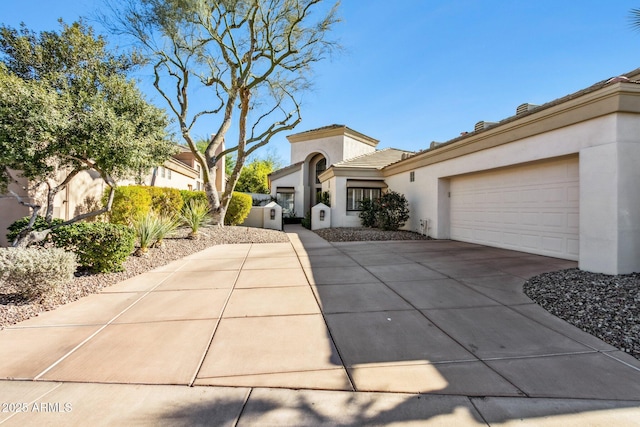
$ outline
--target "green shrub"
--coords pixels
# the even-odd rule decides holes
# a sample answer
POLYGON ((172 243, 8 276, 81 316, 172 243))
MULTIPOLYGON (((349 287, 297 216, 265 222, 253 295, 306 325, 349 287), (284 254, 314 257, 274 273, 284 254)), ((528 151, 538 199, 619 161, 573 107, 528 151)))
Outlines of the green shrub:
POLYGON ((361 202, 361 208, 360 217, 363 226, 380 228, 384 230, 397 230, 404 225, 409 218, 409 211, 408 202, 403 194, 391 191, 385 194, 378 199, 372 201, 366 199, 361 202))
POLYGON ((191 200, 200 200, 208 203, 208 199, 204 191, 188 190, 179 190, 181 196, 183 200, 183 206, 188 205, 191 200))
POLYGON ((250 212, 252 205, 252 199, 251 195, 239 192, 233 192, 224 220, 225 225, 237 225, 242 223, 246 219, 250 212))
POLYGON ((362 226, 367 227, 373 228, 377 227, 377 221, 376 217, 377 209, 377 205, 376 200, 367 199, 363 199, 360 203, 361 210, 359 214, 361 221, 362 226))
POLYGON ((52 235, 55 246, 73 252, 77 255, 80 266, 87 268, 94 272, 114 272, 123 270, 122 264, 133 251, 135 242, 135 232, 129 227, 120 224, 100 223, 89 223, 80 222, 61 227, 55 230, 52 235))
MULTIPOLYGON (((145 215, 151 210, 152 202, 152 198, 146 187, 140 186, 122 186, 116 188, 113 202, 111 210, 108 215, 110 223, 117 224, 130 225, 134 219, 140 215, 145 215)), ((108 188, 103 197, 103 204, 106 204, 107 199, 109 192, 108 188)))
POLYGON ((181 222, 191 228, 191 232, 189 238, 193 239, 197 238, 198 232, 201 227, 207 224, 211 221, 210 209, 208 201, 204 201, 196 198, 191 200, 190 200, 188 204, 184 206, 180 218, 181 222))
POLYGON ((58 292, 61 287, 73 280, 76 264, 76 255, 57 248, 46 249, 26 248, 0 248, 0 289, 4 292, 13 292, 28 300, 34 300, 43 299, 52 294, 58 292))
MULTIPOLYGON (((32 217, 27 216, 16 221, 8 227, 7 241, 11 244, 16 238, 21 231, 26 228, 31 218, 32 217)), ((62 223, 64 221, 61 219, 53 219, 51 223, 46 222, 45 218, 41 216, 37 216, 33 226, 32 230, 43 230, 55 225, 62 223)))
POLYGON ((307 212, 305 216, 301 221, 301 225, 305 228, 307 229, 311 229, 311 213, 309 212, 307 212))
POLYGON ((160 215, 169 216, 178 214, 181 210, 184 203, 180 190, 174 188, 162 187, 143 187, 148 191, 151 198, 151 209, 160 215))

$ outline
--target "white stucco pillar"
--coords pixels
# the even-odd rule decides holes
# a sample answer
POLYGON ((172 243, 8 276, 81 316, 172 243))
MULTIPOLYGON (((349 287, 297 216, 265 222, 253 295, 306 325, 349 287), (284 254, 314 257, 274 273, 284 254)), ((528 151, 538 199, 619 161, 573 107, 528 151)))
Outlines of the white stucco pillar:
POLYGON ((609 274, 624 274, 640 271, 640 143, 612 143, 603 145, 587 148, 580 151, 580 246, 579 267, 584 270, 609 274))

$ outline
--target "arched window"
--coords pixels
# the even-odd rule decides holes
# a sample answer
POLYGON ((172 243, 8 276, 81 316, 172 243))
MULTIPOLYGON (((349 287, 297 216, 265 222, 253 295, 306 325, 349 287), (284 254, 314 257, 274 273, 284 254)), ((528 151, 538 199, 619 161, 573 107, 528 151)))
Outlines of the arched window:
POLYGON ((326 163, 326 158, 323 157, 323 158, 317 161, 315 168, 315 174, 316 184, 320 184, 319 175, 326 170, 327 162, 326 163))

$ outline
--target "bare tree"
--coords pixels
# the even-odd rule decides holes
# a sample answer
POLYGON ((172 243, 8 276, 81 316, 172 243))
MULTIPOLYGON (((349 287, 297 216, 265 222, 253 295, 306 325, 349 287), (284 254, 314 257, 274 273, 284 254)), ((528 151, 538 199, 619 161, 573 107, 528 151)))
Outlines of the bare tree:
POLYGON ((155 86, 177 119, 183 139, 197 158, 204 172, 204 185, 216 223, 222 224, 234 188, 247 157, 281 132, 293 129, 301 120, 299 94, 309 87, 311 66, 336 48, 336 44, 326 38, 337 20, 338 3, 325 8, 322 0, 106 0, 112 13, 101 20, 113 31, 133 37, 153 66, 155 86), (199 152, 191 132, 197 121, 206 116, 213 116, 220 121, 204 153, 199 152), (236 155, 235 166, 220 197, 215 187, 217 160, 233 151, 236 155), (205 93, 208 98, 208 108, 196 112, 190 111, 190 101, 205 93), (227 132, 237 119, 238 140, 221 151, 227 132), (314 18, 316 12, 323 11, 319 19, 314 18))

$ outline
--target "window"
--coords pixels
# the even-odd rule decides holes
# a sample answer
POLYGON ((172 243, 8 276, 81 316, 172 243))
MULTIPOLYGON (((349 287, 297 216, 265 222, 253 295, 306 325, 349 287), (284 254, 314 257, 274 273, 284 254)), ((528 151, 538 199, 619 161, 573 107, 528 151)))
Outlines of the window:
POLYGON ((170 169, 167 169, 167 177, 170 181, 171 178, 172 172, 170 169))
POLYGON ((316 163, 315 170, 316 184, 320 184, 319 175, 326 170, 326 166, 327 162, 326 163, 326 158, 322 158, 316 163))
POLYGON ((361 210, 361 205, 362 200, 367 199, 373 200, 379 198, 381 195, 381 188, 361 188, 351 187, 347 189, 347 211, 357 211, 361 210))
POLYGON ((160 175, 163 179, 165 176, 165 168, 161 166, 160 168, 159 166, 160 173, 160 175))
POLYGON ((283 208, 283 213, 288 214, 295 213, 295 200, 294 196, 295 194, 293 189, 284 189, 278 188, 276 194, 276 203, 283 208))
POLYGON ((410 182, 414 182, 415 180, 415 171, 411 171, 409 176, 410 178, 410 182))

